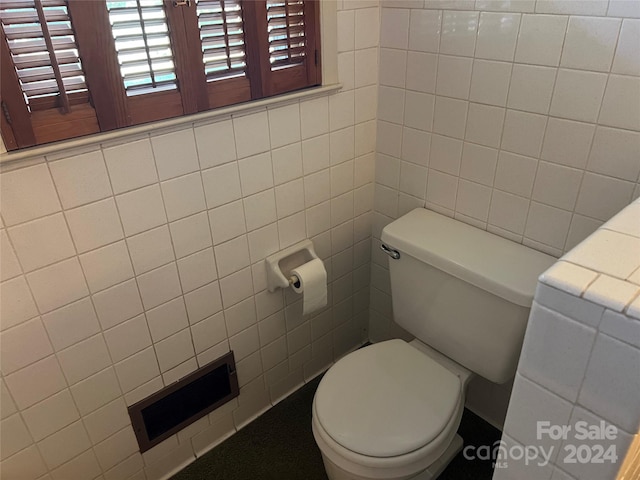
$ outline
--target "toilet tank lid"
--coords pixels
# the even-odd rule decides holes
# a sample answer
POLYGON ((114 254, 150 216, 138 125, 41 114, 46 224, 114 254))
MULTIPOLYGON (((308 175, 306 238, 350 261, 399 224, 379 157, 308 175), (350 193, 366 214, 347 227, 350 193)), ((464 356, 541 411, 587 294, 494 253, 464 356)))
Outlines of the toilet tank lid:
POLYGON ((555 258, 522 245, 426 209, 417 208, 389 224, 383 230, 381 238, 384 243, 400 251, 475 286, 520 306, 531 307, 538 277, 555 262, 555 258))

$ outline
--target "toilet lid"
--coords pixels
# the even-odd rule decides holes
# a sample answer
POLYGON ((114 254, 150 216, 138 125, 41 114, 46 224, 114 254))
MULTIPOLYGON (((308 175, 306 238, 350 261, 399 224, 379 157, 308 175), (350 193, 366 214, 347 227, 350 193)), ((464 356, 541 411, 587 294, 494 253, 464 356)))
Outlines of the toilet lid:
POLYGON ((457 376, 426 355, 402 340, 391 340, 366 347, 347 355, 330 368, 320 383, 315 396, 315 413, 317 420, 330 437, 344 448, 363 455, 378 457, 389 457, 403 455, 425 446, 441 433, 457 409, 462 384, 457 376))

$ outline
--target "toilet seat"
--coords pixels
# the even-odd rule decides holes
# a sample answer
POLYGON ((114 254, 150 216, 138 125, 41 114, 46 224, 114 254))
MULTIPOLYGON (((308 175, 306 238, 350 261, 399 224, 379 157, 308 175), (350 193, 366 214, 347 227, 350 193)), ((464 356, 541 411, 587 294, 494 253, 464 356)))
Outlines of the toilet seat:
POLYGON ((429 443, 441 433, 453 415, 462 391, 460 379, 453 373, 406 342, 396 339, 369 346, 351 353, 339 361, 326 373, 317 390, 315 398, 315 410, 318 422, 332 439, 345 448, 359 454, 376 457, 393 457, 406 454, 419 449, 429 443))
POLYGON ((383 471, 410 473, 426 468, 442 454, 454 438, 464 406, 464 391, 459 377, 416 348, 402 340, 391 340, 369 346, 351 353, 339 361, 326 373, 317 390, 313 407, 313 429, 316 440, 324 455, 332 462, 344 470, 373 478, 385 478, 383 471), (393 409, 394 404, 403 407, 393 409))

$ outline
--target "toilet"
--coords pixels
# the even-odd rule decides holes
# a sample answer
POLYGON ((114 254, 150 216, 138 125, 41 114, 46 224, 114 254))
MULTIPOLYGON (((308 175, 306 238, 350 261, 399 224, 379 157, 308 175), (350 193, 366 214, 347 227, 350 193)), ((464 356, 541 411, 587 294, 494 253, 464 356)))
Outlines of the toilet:
POLYGON ((466 386, 474 374, 496 383, 508 382, 515 372, 538 276, 555 262, 554 258, 503 238, 420 207, 387 225, 382 232, 382 249, 390 256, 389 263, 394 321, 415 337, 411 342, 395 339, 373 344, 350 353, 338 361, 326 372, 317 389, 313 403, 312 426, 314 437, 321 451, 327 475, 332 480, 406 479, 427 480, 436 478, 463 446, 457 431, 464 407, 466 386))

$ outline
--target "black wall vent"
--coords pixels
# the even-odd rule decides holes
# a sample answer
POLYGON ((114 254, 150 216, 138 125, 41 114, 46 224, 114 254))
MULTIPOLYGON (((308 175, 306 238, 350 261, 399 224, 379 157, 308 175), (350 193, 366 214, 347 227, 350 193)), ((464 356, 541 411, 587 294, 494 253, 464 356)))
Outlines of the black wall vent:
POLYGON ((234 356, 232 351, 227 354, 199 369, 175 383, 166 387, 154 394, 130 406, 128 410, 141 452, 148 450, 180 430, 237 396, 239 391, 234 356))

